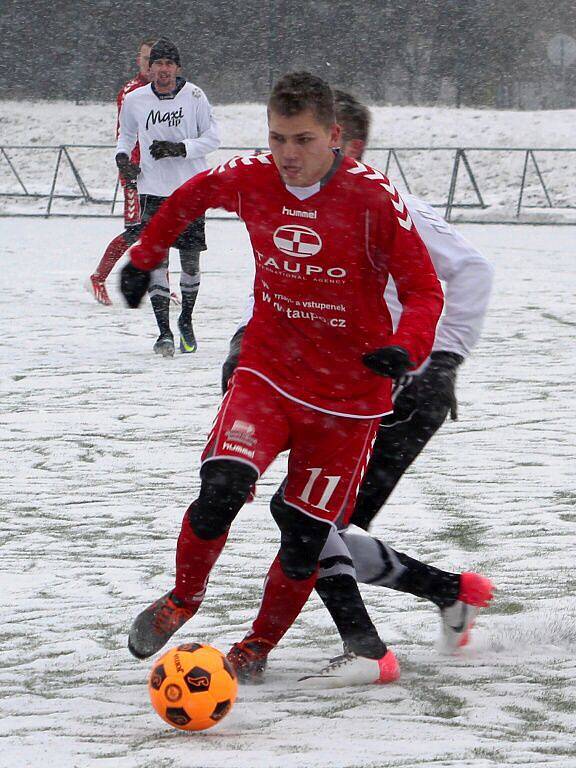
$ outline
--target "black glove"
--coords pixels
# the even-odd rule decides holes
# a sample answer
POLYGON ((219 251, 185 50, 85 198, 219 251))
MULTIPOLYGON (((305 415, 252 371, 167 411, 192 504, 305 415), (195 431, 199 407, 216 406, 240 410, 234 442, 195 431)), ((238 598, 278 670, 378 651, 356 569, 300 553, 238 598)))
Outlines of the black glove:
POLYGON ((137 164, 131 163, 127 154, 123 153, 117 154, 115 159, 117 167, 122 178, 127 183, 134 182, 140 172, 140 168, 137 164))
POLYGON ((155 160, 162 159, 168 157, 186 157, 186 148, 184 142, 174 142, 159 140, 154 140, 149 148, 150 153, 155 160))
POLYGON ((365 366, 377 374, 397 380, 402 378, 412 366, 408 353, 404 348, 397 346, 391 346, 378 349, 373 352, 365 354, 362 359, 365 366))
POLYGON ((148 288, 150 283, 150 272, 137 268, 130 262, 121 269, 120 289, 129 307, 134 308, 138 307, 148 288))
POLYGON ((432 415, 435 410, 449 408, 451 419, 455 421, 458 419, 458 410, 455 389, 457 368, 465 360, 462 356, 456 353, 441 351, 436 351, 431 354, 429 363, 421 375, 415 377, 410 387, 414 389, 414 393, 418 408, 428 412, 432 415))

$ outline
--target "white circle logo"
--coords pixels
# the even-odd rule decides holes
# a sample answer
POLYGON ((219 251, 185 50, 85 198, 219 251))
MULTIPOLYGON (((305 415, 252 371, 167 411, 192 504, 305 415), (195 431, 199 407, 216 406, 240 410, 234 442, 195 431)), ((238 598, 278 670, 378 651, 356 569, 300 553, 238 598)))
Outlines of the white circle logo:
POLYGON ((289 256, 304 258, 315 255, 322 249, 322 241, 319 235, 313 230, 307 227, 299 225, 286 225, 278 228, 273 235, 273 240, 276 247, 283 253, 289 256))

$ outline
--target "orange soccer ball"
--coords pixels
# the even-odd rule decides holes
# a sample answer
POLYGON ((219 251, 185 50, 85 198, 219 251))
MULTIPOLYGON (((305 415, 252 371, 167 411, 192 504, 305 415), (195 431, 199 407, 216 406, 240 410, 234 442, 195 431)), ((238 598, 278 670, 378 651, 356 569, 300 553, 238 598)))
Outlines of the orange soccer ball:
POLYGON ((189 731, 205 730, 215 725, 226 716, 231 709, 237 696, 238 683, 234 669, 223 654, 212 646, 195 643, 180 645, 170 650, 154 663, 149 676, 148 685, 151 702, 156 711, 167 723, 176 728, 189 731))

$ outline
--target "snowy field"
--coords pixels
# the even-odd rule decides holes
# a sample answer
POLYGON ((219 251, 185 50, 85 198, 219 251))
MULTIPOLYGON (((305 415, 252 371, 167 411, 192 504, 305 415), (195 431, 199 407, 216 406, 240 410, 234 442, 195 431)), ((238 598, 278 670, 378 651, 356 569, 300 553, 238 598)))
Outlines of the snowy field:
MULTIPOLYGON (((471 646, 452 659, 439 656, 434 648, 439 622, 434 607, 409 596, 369 587, 363 593, 383 636, 398 655, 403 672, 399 684, 317 692, 300 691, 296 680, 340 651, 336 633, 315 596, 274 654, 263 686, 243 688, 232 714, 210 732, 193 735, 171 730, 151 710, 145 685, 149 664, 135 661, 126 650, 126 632, 135 613, 171 586, 174 545, 183 511, 198 489, 198 458, 219 401, 219 368, 251 284, 247 239, 239 222, 210 223, 196 323, 199 353, 164 361, 151 354, 156 328, 149 305, 138 311, 123 309, 113 282, 114 307, 103 308, 81 286, 119 225, 115 221, 0 220, 2 251, 1 442, 0 571, 0 764, 4 768, 368 768, 534 766, 576 767, 576 627, 574 438, 576 431, 575 297, 576 233, 573 228, 466 227, 462 229, 496 265, 495 293, 481 345, 459 373, 460 422, 446 424, 400 486, 374 530, 397 548, 450 569, 477 569, 493 578, 499 590, 493 607, 480 616, 471 646)), ((176 637, 212 643, 224 650, 243 635, 257 608, 262 580, 279 540, 266 504, 284 473, 280 460, 260 483, 257 501, 243 510, 215 572, 201 613, 176 637)))

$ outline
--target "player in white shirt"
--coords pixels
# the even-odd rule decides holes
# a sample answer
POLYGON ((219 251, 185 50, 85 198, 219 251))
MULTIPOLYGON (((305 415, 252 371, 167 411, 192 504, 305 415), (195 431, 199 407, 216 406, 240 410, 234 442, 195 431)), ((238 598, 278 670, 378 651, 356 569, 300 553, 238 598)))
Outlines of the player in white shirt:
MULTIPOLYGON (((116 151, 116 162, 121 175, 127 180, 137 180, 142 214, 142 225, 128 229, 131 243, 135 242, 142 227, 158 209, 163 201, 187 180, 207 168, 206 155, 220 146, 217 126, 209 102, 201 89, 180 77, 180 56, 177 47, 167 39, 159 39, 152 47, 150 54, 150 84, 133 91, 126 96, 120 114, 119 134, 116 151), (136 166, 130 162, 130 154, 138 141, 141 149, 140 165, 136 166)), ((192 324, 192 316, 200 281, 199 255, 206 248, 203 217, 189 225, 174 245, 180 250, 182 305, 178 325, 180 333, 180 350, 185 353, 194 352, 197 346, 192 324)), ((164 356, 174 355, 174 340, 169 321, 170 292, 167 273, 168 253, 163 263, 152 272, 149 293, 160 333, 153 350, 164 356)))
MULTIPOLYGON (((403 195, 403 200, 416 227, 427 248, 445 293, 444 312, 438 326, 432 354, 420 370, 412 374, 396 398, 394 413, 383 419, 350 524, 365 530, 387 500, 401 477, 449 415, 457 420, 456 371, 478 341, 488 304, 492 285, 493 269, 484 257, 428 204, 412 195, 403 195)), ((469 630, 479 609, 486 606, 492 598, 493 588, 488 579, 475 573, 450 573, 423 563, 393 549, 383 542, 353 527, 341 532, 332 531, 322 553, 316 588, 338 628, 347 626, 347 606, 341 601, 343 579, 355 578, 360 582, 407 592, 434 602, 441 612, 441 651, 450 652, 468 642, 469 630)), ((336 90, 335 96, 338 121, 343 129, 342 150, 360 162, 368 139, 370 117, 368 109, 348 94, 336 90)), ((319 677, 323 686, 356 684, 377 680, 377 670, 364 659, 346 653, 336 659, 317 675, 307 677, 303 682, 313 685, 319 677)), ((240 326, 231 340, 229 355, 223 366, 222 385, 224 391, 237 363, 244 329, 251 314, 251 301, 240 326)), ((396 328, 401 309, 392 280, 387 287, 385 297, 396 328)))

